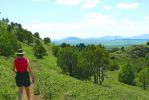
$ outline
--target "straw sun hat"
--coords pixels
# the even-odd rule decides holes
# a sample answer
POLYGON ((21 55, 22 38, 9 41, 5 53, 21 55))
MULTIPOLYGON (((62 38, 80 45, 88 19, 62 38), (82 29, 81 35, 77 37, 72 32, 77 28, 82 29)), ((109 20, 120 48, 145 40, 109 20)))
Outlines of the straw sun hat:
POLYGON ((16 55, 23 55, 25 52, 21 49, 19 49, 16 53, 16 55))

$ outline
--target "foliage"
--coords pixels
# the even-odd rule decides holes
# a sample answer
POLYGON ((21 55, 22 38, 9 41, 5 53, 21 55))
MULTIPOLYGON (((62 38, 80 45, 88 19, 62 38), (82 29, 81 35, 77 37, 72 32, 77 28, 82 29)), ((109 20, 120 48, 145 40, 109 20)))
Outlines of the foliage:
POLYGON ((120 48, 112 48, 114 49, 110 50, 110 53, 112 53, 120 50, 120 48))
POLYGON ((86 46, 84 43, 79 43, 81 44, 78 44, 75 46, 81 50, 87 47, 86 46))
POLYGON ((66 47, 70 47, 70 44, 64 43, 63 42, 60 46, 60 47, 65 48, 66 47))
POLYGON ((52 49, 53 55, 56 56, 57 56, 59 49, 59 47, 57 46, 53 46, 52 49))
POLYGON ((58 57, 57 64, 62 68, 64 72, 69 73, 70 76, 73 76, 74 74, 74 70, 77 64, 77 54, 74 48, 72 47, 67 47, 60 49, 58 53, 58 57))
POLYGON ((123 47, 125 46, 121 47, 122 52, 126 51, 125 50, 125 47, 123 47))
POLYGON ((13 74, 14 74, 12 71, 12 67, 11 63, 12 65, 12 60, 10 58, 2 57, 0 55, 0 80, 1 78, 0 85, 0 99, 3 100, 17 100, 17 89, 15 84, 15 80, 13 79, 15 79, 13 74))
POLYGON ((39 40, 36 40, 36 43, 33 48, 34 52, 34 54, 38 59, 42 59, 44 55, 45 57, 46 53, 46 49, 44 48, 39 40))
POLYGON ((51 42, 51 39, 48 37, 47 37, 43 39, 44 43, 47 44, 51 42))
POLYGON ((14 35, 5 31, 1 30, 0 35, 0 55, 8 57, 14 55, 14 53, 18 50, 16 49, 20 48, 20 46, 16 39, 14 35))
POLYGON ((144 67, 148 65, 148 59, 143 57, 138 57, 136 58, 132 58, 131 61, 132 65, 135 66, 137 73, 139 73, 144 67))
POLYGON ((16 34, 17 40, 18 40, 25 43, 29 44, 33 43, 33 38, 32 33, 26 30, 19 28, 18 28, 14 34, 16 34))
POLYGON ((9 33, 10 31, 11 33, 12 29, 11 25, 8 25, 7 30, 9 33))
POLYGON ((134 85, 134 81, 136 73, 136 69, 128 62, 127 65, 123 66, 119 74, 119 81, 127 84, 134 85))
POLYGON ((145 43, 148 45, 149 45, 149 42, 145 43))
POLYGON ((2 22, 9 23, 9 19, 7 18, 2 18, 2 22))
POLYGON ((93 74, 92 68, 91 65, 92 56, 91 58, 89 54, 91 53, 89 51, 85 50, 84 50, 79 54, 77 67, 78 67, 76 71, 77 72, 77 76, 75 76, 79 79, 84 79, 82 80, 90 79, 93 74))
POLYGON ((108 62, 109 61, 108 58, 108 54, 104 48, 105 47, 99 46, 89 45, 89 46, 80 53, 82 53, 79 60, 80 62, 80 68, 85 69, 82 72, 86 74, 83 74, 89 77, 92 75, 94 76, 94 83, 98 84, 102 84, 104 80, 105 76, 105 72, 107 68, 108 62))
POLYGON ((34 35, 36 38, 41 39, 39 33, 37 32, 35 32, 34 35))
POLYGON ((145 57, 146 55, 149 51, 149 47, 141 45, 137 46, 134 46, 129 52, 128 50, 128 55, 129 53, 132 57, 136 58, 134 57, 145 57))
MULTIPOLYGON (((30 45, 20 42, 22 46, 23 50, 25 50, 26 54, 25 56, 27 56, 30 60, 30 64, 33 69, 33 73, 35 74, 36 80, 34 86, 34 90, 37 95, 36 94, 37 98, 39 96, 43 97, 43 99, 48 100, 84 100, 115 100, 149 100, 149 96, 148 98, 149 93, 147 90, 143 90, 138 87, 125 84, 122 83, 117 80, 117 76, 119 72, 120 71, 107 71, 108 75, 108 76, 103 83, 103 85, 97 85, 93 84, 89 81, 81 81, 67 75, 61 74, 61 70, 57 65, 56 61, 57 61, 56 57, 51 54, 52 49, 51 49, 51 45, 45 45, 44 44, 45 48, 50 48, 47 52, 50 56, 45 56, 44 59, 36 59, 32 50, 33 49, 30 45)), ((1 78, 0 85, 0 100, 15 100, 17 99, 17 95, 18 89, 15 84, 15 77, 13 72, 12 74, 12 64, 13 58, 11 57, 7 58, 2 56, 0 56, 0 80, 1 78)), ((118 66, 122 66, 126 63, 126 59, 130 59, 130 62, 136 67, 137 64, 139 66, 144 66, 145 60, 138 59, 135 61, 128 56, 130 54, 124 54, 126 53, 128 48, 127 49, 126 47, 125 52, 116 52, 114 53, 114 57, 118 58, 116 63, 120 65, 118 66), (136 61, 136 66, 135 64, 136 61)), ((7 33, 11 34, 7 30, 7 23, 3 23, 2 26, 0 22, 0 36, 1 38, 1 33, 2 31, 1 26, 7 31, 3 33, 7 33)), ((88 49, 86 52, 86 55, 83 55, 84 52, 80 52, 78 53, 75 49, 75 51, 78 56, 79 57, 84 56, 88 57, 87 53, 88 49)), ((14 24, 12 32, 12 34, 15 33, 16 29, 20 27, 21 29, 21 26, 16 26, 14 22, 12 25, 14 24)), ((79 63, 75 68, 80 68, 84 72, 86 66, 82 67, 82 65, 78 67, 79 63)), ((140 73, 142 72, 144 74, 141 70, 145 68, 143 67, 142 67, 137 71, 140 73)), ((35 45, 40 42, 41 41, 36 41, 35 45)), ((74 71, 76 75, 76 70, 74 70, 74 71)), ((80 57, 78 60, 80 61, 80 57)), ((42 39, 41 42, 43 42, 42 39)), ((93 50, 94 52, 94 47, 93 50)), ((85 73, 84 76, 86 75, 85 73)))
POLYGON ((136 81, 137 81, 137 85, 139 85, 143 87, 143 89, 146 89, 147 85, 149 85, 149 68, 145 68, 143 69, 138 73, 136 81))
MULTIPOLYGON (((112 80, 108 79, 109 80, 109 84, 105 85, 106 84, 100 85, 96 85, 86 81, 80 81, 76 79, 63 74, 57 73, 57 71, 53 70, 51 70, 47 67, 45 67, 36 72, 36 76, 38 76, 35 86, 35 91, 43 97, 44 99, 49 100, 87 100, 110 100, 148 100, 149 96, 148 98, 149 93, 140 89, 139 88, 130 86, 116 82, 116 83, 113 82, 113 78, 112 80)), ((113 73, 111 74, 112 76, 110 77, 114 78, 113 73)))
POLYGON ((119 65, 117 64, 115 60, 114 61, 110 61, 110 63, 108 67, 109 70, 111 71, 118 70, 119 69, 119 65))

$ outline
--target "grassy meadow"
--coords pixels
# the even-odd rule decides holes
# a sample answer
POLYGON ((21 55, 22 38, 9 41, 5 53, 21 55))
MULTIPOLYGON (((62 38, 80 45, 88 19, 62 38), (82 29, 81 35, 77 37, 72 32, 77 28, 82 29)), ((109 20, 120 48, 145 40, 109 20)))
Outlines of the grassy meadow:
MULTIPOLYGON (((41 97, 44 100, 149 100, 149 92, 148 90, 144 90, 140 87, 128 85, 123 83, 118 82, 118 76, 119 70, 115 71, 109 71, 107 72, 107 76, 103 84, 101 85, 97 85, 95 84, 91 81, 82 81, 72 77, 62 74, 59 66, 57 66, 57 60, 55 56, 52 53, 51 47, 53 46, 52 44, 46 45, 43 46, 47 49, 48 55, 46 56, 42 59, 37 59, 34 57, 32 47, 23 43, 21 43, 22 47, 25 52, 25 56, 29 58, 31 68, 32 68, 36 78, 36 81, 34 85, 34 94, 41 97)), ((17 88, 15 85, 15 81, 14 79, 15 75, 12 71, 12 67, 13 57, 8 58, 0 56, 0 100, 17 100, 17 88)), ((117 62, 119 63, 120 67, 124 65, 125 63, 125 59, 127 59, 127 57, 120 53, 113 53, 113 55, 115 55, 120 58, 117 62)), ((131 48, 126 48, 129 49, 131 48)))

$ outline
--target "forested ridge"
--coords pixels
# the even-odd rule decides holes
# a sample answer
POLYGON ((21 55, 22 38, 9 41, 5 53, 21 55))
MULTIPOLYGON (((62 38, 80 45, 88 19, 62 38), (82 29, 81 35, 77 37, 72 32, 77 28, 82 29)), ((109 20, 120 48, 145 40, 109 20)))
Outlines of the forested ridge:
POLYGON ((35 75, 36 79, 34 86, 34 94, 46 100, 56 99, 67 100, 84 100, 86 99, 93 100, 149 100, 149 92, 148 88, 149 84, 149 44, 148 42, 141 45, 133 45, 135 46, 117 48, 109 49, 105 48, 102 44, 94 45, 86 45, 82 43, 76 45, 72 45, 65 43, 60 45, 56 45, 51 42, 50 37, 41 38, 38 32, 33 33, 23 28, 21 24, 12 22, 10 22, 8 18, 3 18, 0 22, 0 79, 1 77, 0 86, 0 100, 15 100, 17 97, 17 89, 15 85, 14 75, 12 72, 12 62, 15 56, 15 52, 21 47, 25 52, 25 56, 29 58, 31 66, 35 75))

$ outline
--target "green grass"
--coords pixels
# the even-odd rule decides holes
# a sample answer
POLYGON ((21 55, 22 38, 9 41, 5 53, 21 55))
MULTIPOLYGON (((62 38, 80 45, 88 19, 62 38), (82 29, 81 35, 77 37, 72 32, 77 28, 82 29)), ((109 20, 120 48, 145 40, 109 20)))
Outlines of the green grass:
POLYGON ((12 71, 12 67, 11 62, 12 64, 12 58, 8 58, 10 59, 4 57, 0 57, 0 100, 16 100, 16 98, 17 94, 16 96, 17 91, 15 84, 15 78, 14 80, 15 75, 12 71))
MULTIPOLYGON (((32 47, 25 44, 22 44, 22 46, 25 52, 26 52, 25 56, 29 58, 30 62, 30 64, 34 72, 36 79, 34 90, 35 94, 37 94, 47 100, 149 100, 149 91, 143 90, 141 88, 134 86, 130 86, 119 82, 118 79, 118 72, 120 71, 107 71, 108 75, 103 84, 104 85, 97 85, 90 81, 81 81, 63 74, 61 72, 61 68, 57 66, 56 61, 57 60, 52 54, 51 49, 51 45, 48 46, 44 45, 46 48, 48 52, 48 56, 46 56, 42 59, 37 59, 34 57, 32 47)), ((15 76, 13 72, 12 71, 12 66, 13 58, 9 58, 1 57, 0 55, 0 100, 16 100, 17 96, 17 87, 15 86, 15 82, 14 78, 15 76)), ((125 59, 121 59, 120 65, 124 64, 123 61, 125 59)), ((119 56, 120 54, 116 55, 119 56)))

